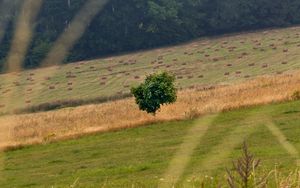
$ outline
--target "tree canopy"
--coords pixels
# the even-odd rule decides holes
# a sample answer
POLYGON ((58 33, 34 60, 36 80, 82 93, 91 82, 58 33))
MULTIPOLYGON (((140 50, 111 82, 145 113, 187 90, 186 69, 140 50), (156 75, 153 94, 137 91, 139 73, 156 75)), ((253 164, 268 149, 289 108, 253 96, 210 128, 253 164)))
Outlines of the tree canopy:
POLYGON ((147 76, 147 77, 144 83, 140 84, 138 87, 134 87, 131 89, 131 93, 135 96, 136 102, 138 104, 140 109, 147 112, 148 113, 156 114, 157 110, 159 110, 161 106, 162 105, 174 103, 176 101, 177 97, 176 93, 177 91, 174 84, 175 78, 175 77, 165 72, 162 73, 154 74, 147 76))

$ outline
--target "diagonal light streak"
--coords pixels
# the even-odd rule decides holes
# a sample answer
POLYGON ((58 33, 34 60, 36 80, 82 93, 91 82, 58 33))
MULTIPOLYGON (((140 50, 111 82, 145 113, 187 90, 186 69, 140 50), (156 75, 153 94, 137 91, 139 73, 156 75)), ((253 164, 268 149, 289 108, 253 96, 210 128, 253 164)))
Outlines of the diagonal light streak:
POLYGON ((67 28, 66 30, 59 38, 55 43, 53 47, 45 59, 45 60, 42 61, 41 66, 45 66, 56 65, 62 63, 62 62, 76 42, 84 33, 86 29, 93 19, 98 13, 105 5, 108 1, 109 0, 89 0, 75 17, 74 19, 67 28))
POLYGON ((170 163, 168 168, 164 174, 163 176, 164 181, 159 183, 159 187, 166 188, 172 187, 172 185, 176 184, 184 172, 186 167, 188 164, 194 151, 202 137, 204 136, 209 127, 216 116, 212 116, 200 121, 196 121, 194 126, 190 129, 185 137, 183 142, 170 163))
POLYGON ((1 42, 3 38, 9 22, 12 18, 13 16, 13 10, 17 8, 19 6, 20 2, 20 0, 13 0, 15 1, 9 0, 2 0, 0 3, 0 42, 1 42))
POLYGON ((269 120, 269 121, 265 123, 265 125, 269 130, 272 134, 286 151, 288 154, 296 160, 296 163, 297 167, 300 167, 300 158, 298 150, 288 141, 286 136, 283 133, 273 122, 269 120))
POLYGON ((16 28, 13 39, 11 48, 5 64, 5 67, 8 72, 17 72, 22 70, 22 65, 24 60, 30 43, 32 38, 34 26, 34 21, 39 12, 41 6, 43 1, 41 0, 26 0, 25 2, 24 0, 18 19, 16 23, 16 28))

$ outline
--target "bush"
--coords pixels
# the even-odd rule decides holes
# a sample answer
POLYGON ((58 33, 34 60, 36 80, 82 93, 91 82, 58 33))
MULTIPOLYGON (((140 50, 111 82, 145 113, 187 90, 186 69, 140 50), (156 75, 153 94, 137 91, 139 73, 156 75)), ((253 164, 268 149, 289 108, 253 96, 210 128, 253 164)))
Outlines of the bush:
POLYGON ((174 84, 175 80, 175 77, 165 72, 158 74, 154 74, 147 76, 147 77, 144 83, 140 84, 138 87, 134 87, 131 89, 131 93, 135 96, 136 102, 139 106, 140 110, 146 111, 147 113, 151 113, 155 115, 158 109, 159 110, 161 106, 161 105, 174 103, 176 101, 177 97, 176 93, 177 91, 174 84))
POLYGON ((300 100, 300 91, 296 91, 291 95, 293 96, 291 96, 293 100, 300 100))
POLYGON ((200 116, 200 114, 198 110, 199 109, 192 107, 194 108, 189 108, 189 110, 185 112, 185 118, 187 119, 191 119, 191 120, 196 118, 200 116))

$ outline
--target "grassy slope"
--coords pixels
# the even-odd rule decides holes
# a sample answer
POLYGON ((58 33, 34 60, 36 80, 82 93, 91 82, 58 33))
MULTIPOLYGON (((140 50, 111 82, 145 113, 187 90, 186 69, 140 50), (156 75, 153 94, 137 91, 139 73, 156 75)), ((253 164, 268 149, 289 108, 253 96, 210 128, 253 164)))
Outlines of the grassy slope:
MULTIPOLYGON (((197 124, 198 120, 180 122, 171 122, 117 132, 106 133, 82 138, 77 140, 66 141, 45 145, 33 146, 19 150, 6 152, 4 156, 4 169, 1 175, 0 187, 36 187, 44 186, 65 187, 78 180, 78 187, 93 187, 97 185, 104 185, 106 181, 106 187, 126 186, 131 187, 132 183, 140 187, 155 187, 182 141, 189 128, 197 124)), ((295 168, 295 159, 288 154, 278 141, 264 125, 266 117, 270 118, 275 125, 287 136, 287 140, 300 152, 300 117, 300 101, 281 104, 271 105, 223 113, 218 115, 200 141, 184 174, 183 184, 190 184, 186 181, 193 176, 199 177, 209 174, 223 176, 225 167, 230 167, 231 158, 236 158, 240 153, 240 143, 249 132, 247 137, 251 150, 257 157, 261 158, 265 168, 269 170, 277 163, 282 170, 290 170, 295 168), (233 141, 239 143, 231 149, 229 143, 233 141), (253 127, 252 131, 248 131, 248 127, 253 127), (226 151, 229 155, 223 155, 226 151)))
POLYGON ((61 99, 79 98, 81 99, 115 95, 119 93, 125 93, 129 91, 129 87, 141 81, 145 75, 154 72, 161 70, 166 70, 175 73, 178 78, 178 87, 186 88, 194 85, 211 84, 226 84, 251 78, 258 75, 271 74, 275 74, 300 68, 299 53, 298 53, 300 45, 299 28, 292 28, 253 33, 243 34, 210 39, 203 39, 187 44, 173 47, 142 52, 122 56, 77 63, 58 67, 53 67, 28 71, 25 71, 19 74, 15 73, 10 74, 0 75, 0 112, 4 112, 29 105, 34 105, 61 99), (289 52, 283 52, 286 48, 289 52), (254 63, 253 67, 248 65, 254 63), (66 76, 77 76, 72 78, 66 76), (223 75, 228 72, 230 75, 223 75), (286 61, 286 65, 281 63, 286 61))

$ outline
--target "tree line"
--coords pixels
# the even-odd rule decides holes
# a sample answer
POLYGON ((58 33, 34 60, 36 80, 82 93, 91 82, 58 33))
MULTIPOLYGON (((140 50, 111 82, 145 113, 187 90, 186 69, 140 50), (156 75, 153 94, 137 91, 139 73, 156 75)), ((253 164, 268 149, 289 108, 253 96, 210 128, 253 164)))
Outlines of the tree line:
MULTIPOLYGON (((300 0, 294 0, 186 0, 110 0, 89 25, 84 34, 76 43, 65 59, 66 63, 80 60, 91 59, 97 57, 138 50, 151 48, 183 42, 202 36, 207 36, 272 27, 283 27, 298 24, 300 23, 300 0)), ((41 10, 35 24, 35 32, 25 59, 24 68, 30 68, 37 67, 41 61, 45 56, 55 41, 64 31, 86 1, 87 0, 44 0, 41 10)), ((14 6, 10 13, 0 14, 0 25, 6 22, 5 31, 2 37, 0 32, 0 66, 5 61, 13 36, 16 21, 22 1, 18 0, 9 0, 17 2, 20 6, 14 6)))

